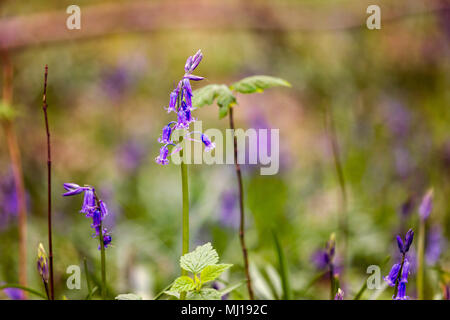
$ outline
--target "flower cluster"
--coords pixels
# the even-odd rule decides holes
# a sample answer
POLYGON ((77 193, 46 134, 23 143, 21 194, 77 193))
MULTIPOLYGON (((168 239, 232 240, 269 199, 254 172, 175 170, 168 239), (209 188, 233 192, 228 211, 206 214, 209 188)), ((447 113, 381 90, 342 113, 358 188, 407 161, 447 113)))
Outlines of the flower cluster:
POLYGON ((189 124, 197 120, 192 115, 193 108, 192 101, 193 94, 190 82, 190 80, 197 81, 203 80, 205 78, 191 74, 199 64, 203 57, 201 50, 198 50, 196 54, 188 58, 184 67, 185 71, 183 78, 179 82, 177 86, 170 94, 169 106, 166 109, 168 113, 173 112, 177 114, 177 121, 171 121, 163 128, 161 137, 159 137, 158 142, 164 144, 160 149, 160 154, 155 160, 158 164, 165 165, 169 163, 168 157, 169 155, 169 146, 173 147, 171 154, 181 151, 182 147, 180 145, 176 145, 171 139, 173 131, 179 129, 185 130, 184 138, 191 141, 200 142, 205 145, 205 151, 207 152, 215 148, 215 144, 204 134, 200 132, 189 132, 189 124), (191 138, 191 134, 200 134, 200 140, 191 138))
POLYGON ((393 299, 398 300, 406 300, 410 298, 406 294, 406 284, 408 281, 408 276, 410 272, 410 263, 406 256, 406 254, 409 250, 413 240, 414 233, 411 228, 407 233, 404 240, 399 236, 397 236, 397 243, 399 250, 402 255, 402 259, 400 263, 394 264, 389 274, 384 279, 390 287, 397 287, 397 291, 395 295, 394 293, 393 299))
POLYGON ((105 227, 102 230, 102 222, 108 214, 108 210, 106 204, 101 200, 97 196, 94 188, 90 186, 86 186, 82 187, 74 183, 64 183, 64 188, 68 191, 62 195, 65 196, 70 196, 79 194, 84 192, 84 197, 82 207, 80 211, 82 213, 84 213, 87 218, 91 218, 92 220, 91 228, 95 230, 93 237, 99 237, 101 234, 103 237, 103 242, 104 248, 107 248, 110 244, 112 240, 111 236, 105 227))

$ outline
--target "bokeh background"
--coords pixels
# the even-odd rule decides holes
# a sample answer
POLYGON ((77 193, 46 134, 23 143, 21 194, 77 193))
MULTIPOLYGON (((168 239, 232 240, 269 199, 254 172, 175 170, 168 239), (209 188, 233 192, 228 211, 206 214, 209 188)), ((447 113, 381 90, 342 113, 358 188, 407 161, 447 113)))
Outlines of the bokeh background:
MULTIPOLYGON (((381 1, 382 30, 368 30, 365 25, 368 1, 335 0, 331 1, 147 1, 4 1, 0 2, 0 42, 3 66, 7 56, 13 67, 13 107, 17 115, 13 121, 22 160, 28 217, 27 260, 28 286, 44 291, 35 265, 38 242, 47 243, 46 143, 42 109, 43 65, 49 64, 48 104, 52 138, 55 277, 57 298, 82 299, 87 293, 84 271, 81 290, 67 290, 68 265, 81 265, 85 257, 95 282, 100 278, 98 244, 91 236, 90 221, 79 213, 82 197, 61 198, 63 182, 94 185, 112 212, 105 222, 112 232, 113 246, 107 249, 107 271, 110 297, 132 291, 150 300, 179 274, 178 258, 181 252, 181 190, 180 169, 174 164, 163 167, 153 162, 159 151, 157 140, 162 128, 172 118, 164 110, 174 83, 182 76, 185 59, 201 48, 205 57, 195 73, 208 79, 194 84, 194 89, 210 83, 231 83, 249 75, 262 74, 285 78, 293 88, 273 88, 261 94, 239 95, 235 113, 237 128, 280 128, 280 173, 272 176, 260 176, 258 166, 244 166, 245 205, 247 213, 247 242, 257 298, 281 299, 279 268, 272 232, 276 232, 287 261, 292 299, 328 299, 329 293, 327 276, 318 277, 324 269, 317 257, 332 232, 336 232, 338 268, 346 298, 352 298, 368 276, 366 270, 369 265, 380 265, 388 254, 393 259, 381 269, 385 276, 396 256, 395 236, 419 225, 417 207, 427 188, 434 187, 434 206, 426 228, 435 239, 427 239, 427 246, 439 242, 439 252, 427 253, 426 297, 440 299, 447 279, 438 272, 450 268, 447 242, 450 230, 450 129, 449 50, 450 28, 449 8, 444 1, 381 1), (66 7, 72 4, 80 5, 82 16, 81 31, 65 29, 66 7), (344 202, 333 156, 332 141, 337 143, 348 200, 344 202), (345 249, 339 221, 346 211, 349 226, 348 243, 345 249)), ((235 265, 223 279, 232 283, 245 279, 237 230, 238 222, 237 191, 233 165, 190 165, 191 247, 211 241, 223 261, 235 265)), ((18 238, 17 199, 4 129, 0 131, 0 283, 18 283, 18 238)), ((203 127, 226 129, 229 121, 218 119, 215 105, 196 110, 195 116, 203 120, 203 127)), ((390 290, 368 290, 363 298, 391 299, 390 290)), ((229 298, 248 298, 244 285, 229 298)), ((414 267, 407 294, 415 298, 414 267)), ((410 256, 414 261, 415 243, 410 256)), ((3 291, 0 298, 9 298, 3 291)))

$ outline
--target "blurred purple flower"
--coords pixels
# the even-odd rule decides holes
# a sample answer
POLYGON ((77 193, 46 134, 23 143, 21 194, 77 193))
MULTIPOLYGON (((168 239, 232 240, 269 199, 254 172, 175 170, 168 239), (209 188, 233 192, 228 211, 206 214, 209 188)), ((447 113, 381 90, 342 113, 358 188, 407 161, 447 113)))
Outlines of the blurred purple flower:
POLYGON ((130 172, 135 171, 143 162, 146 156, 147 151, 143 145, 134 139, 130 139, 126 141, 126 142, 119 146, 117 154, 117 162, 119 167, 123 170, 130 172))
POLYGON ((234 228, 232 229, 237 229, 239 225, 238 195, 231 191, 226 191, 222 193, 221 200, 220 214, 219 219, 220 223, 227 227, 234 228))
POLYGON ((429 216, 432 210, 433 204, 433 191, 431 188, 425 195, 423 198, 421 203, 419 207, 419 213, 420 217, 422 220, 426 220, 429 216))
POLYGON ((18 212, 18 201, 14 181, 12 174, 5 175, 0 181, 0 229, 6 227, 10 222, 13 219, 17 216, 18 212))
POLYGON ((339 288, 334 298, 334 300, 344 300, 344 292, 339 288))
POLYGON ((435 265, 439 261, 441 254, 445 249, 446 245, 446 242, 441 226, 436 224, 431 227, 427 239, 427 245, 425 254, 427 263, 430 265, 435 265))
POLYGON ((409 216, 413 210, 414 208, 414 199, 411 195, 400 207, 399 211, 402 216, 405 217, 409 216))
POLYGON ((411 111, 406 107, 404 105, 400 100, 393 99, 389 99, 387 106, 387 111, 385 117, 387 126, 394 135, 399 138, 407 137, 409 133, 411 125, 411 111))
MULTIPOLYGON (((221 291, 219 290, 223 290, 225 287, 226 286, 221 283, 217 281, 214 281, 212 284, 212 288, 221 291)), ((224 294, 226 295, 223 295, 221 299, 223 300, 227 300, 229 296, 229 294, 224 294)))
POLYGON ((319 249, 315 251, 314 251, 312 255, 311 256, 311 260, 314 265, 316 269, 320 270, 325 269, 328 265, 329 260, 328 257, 327 251, 323 249, 319 249))
POLYGON ((4 289, 3 290, 5 294, 6 294, 9 299, 14 300, 24 300, 25 298, 25 296, 23 290, 16 288, 6 288, 4 289))

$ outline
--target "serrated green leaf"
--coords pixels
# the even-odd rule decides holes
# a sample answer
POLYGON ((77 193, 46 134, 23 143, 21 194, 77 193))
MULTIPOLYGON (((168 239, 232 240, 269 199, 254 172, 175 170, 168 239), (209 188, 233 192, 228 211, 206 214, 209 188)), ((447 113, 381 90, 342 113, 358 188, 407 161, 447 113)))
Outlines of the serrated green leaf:
POLYGON ((193 252, 188 253, 184 255, 180 258, 180 264, 181 268, 194 274, 199 274, 207 265, 215 264, 220 260, 216 251, 209 242, 202 246, 198 246, 193 252))
POLYGON ((189 300, 220 300, 222 295, 219 291, 211 288, 205 288, 198 291, 192 291, 187 293, 186 299, 189 300))
POLYGON ((170 291, 179 292, 186 292, 195 289, 195 284, 192 278, 191 278, 187 276, 181 276, 175 280, 170 290, 170 291))
POLYGON ((194 107, 202 107, 206 105, 212 105, 216 99, 216 102, 219 107, 219 118, 224 118, 227 114, 229 109, 236 103, 236 99, 231 90, 225 85, 212 84, 201 88, 194 91, 192 101, 194 107))
POLYGON ((280 86, 291 87, 290 83, 283 79, 269 76, 261 75, 257 75, 255 76, 248 77, 234 83, 230 87, 231 89, 241 93, 248 94, 258 92, 262 92, 266 89, 273 87, 280 86))
POLYGON ((224 271, 232 266, 232 264, 216 264, 214 265, 210 265, 206 267, 201 271, 200 278, 202 283, 204 283, 215 280, 215 279, 221 275, 224 271))
POLYGON ((120 294, 114 298, 117 300, 142 300, 142 297, 141 297, 137 295, 132 293, 127 293, 129 294, 120 294))
POLYGON ((180 294, 179 292, 169 291, 164 291, 165 294, 176 298, 179 299, 180 299, 180 294))

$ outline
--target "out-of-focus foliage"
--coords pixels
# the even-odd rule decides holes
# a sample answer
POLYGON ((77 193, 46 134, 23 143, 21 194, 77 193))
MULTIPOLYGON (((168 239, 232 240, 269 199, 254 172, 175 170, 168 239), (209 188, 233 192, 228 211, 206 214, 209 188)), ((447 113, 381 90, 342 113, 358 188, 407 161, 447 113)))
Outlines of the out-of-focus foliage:
MULTIPOLYGON (((79 200, 61 197, 63 182, 95 185, 100 196, 109 206, 109 226, 113 240, 107 251, 107 272, 110 298, 122 292, 132 292, 146 299, 153 298, 179 276, 179 257, 181 253, 181 180, 178 165, 160 167, 153 159, 158 155, 160 128, 171 119, 163 107, 167 106, 174 81, 182 76, 185 59, 201 48, 205 57, 196 72, 208 79, 192 86, 194 90, 212 83, 232 83, 247 76, 265 74, 287 79, 293 88, 277 88, 253 95, 238 94, 234 112, 237 128, 280 128, 280 173, 272 176, 260 176, 259 165, 244 165, 243 172, 247 221, 246 236, 256 295, 262 298, 281 298, 283 294, 277 254, 271 233, 275 229, 283 253, 292 299, 328 299, 328 281, 315 257, 317 250, 323 249, 330 234, 336 232, 336 261, 346 299, 354 296, 368 276, 367 266, 381 264, 387 255, 396 255, 395 236, 418 226, 418 201, 430 186, 434 187, 434 207, 428 222, 428 231, 439 225, 446 243, 450 233, 450 162, 449 19, 441 11, 382 22, 382 30, 368 30, 364 27, 314 32, 276 29, 254 31, 241 28, 218 30, 161 28, 150 33, 132 33, 23 49, 10 54, 14 69, 14 123, 20 146, 28 204, 28 274, 30 287, 42 289, 42 282, 36 270, 35 249, 38 243, 46 241, 46 143, 42 109, 43 67, 49 65, 48 109, 52 136, 53 160, 54 253, 56 294, 71 299, 83 299, 88 293, 84 271, 80 290, 68 290, 66 267, 80 264, 86 256, 93 286, 100 282, 99 256, 89 223, 79 211, 79 200), (326 109, 334 121, 348 196, 349 234, 346 259, 342 256, 343 236, 338 227, 341 210, 341 194, 325 119, 326 109), (409 198, 411 202, 410 210, 403 210, 409 198)), ((232 165, 190 165, 191 219, 191 248, 211 241, 223 261, 234 265, 223 278, 226 283, 235 283, 245 278, 237 228, 239 216, 235 176, 232 165)), ((18 278, 17 210, 9 157, 4 132, 0 129, 0 282, 16 283, 18 278)), ((65 9, 59 1, 2 1, 2 16, 26 15, 38 11, 65 9)), ((443 249, 436 268, 426 265, 426 297, 441 298, 441 271, 450 269, 449 251, 443 249)), ((217 107, 204 107, 196 111, 205 128, 227 129, 229 121, 217 119, 217 107)), ((324 14, 324 20, 345 1, 319 2, 286 1, 324 14)), ((362 300, 375 296, 390 300, 392 291, 365 290, 362 300)), ((230 293, 230 298, 247 298, 245 285, 230 293)), ((410 297, 415 297, 413 275, 408 288, 410 297)), ((81 6, 91 5, 95 1, 79 1, 81 6)), ((383 267, 382 276, 390 271, 383 267)))

